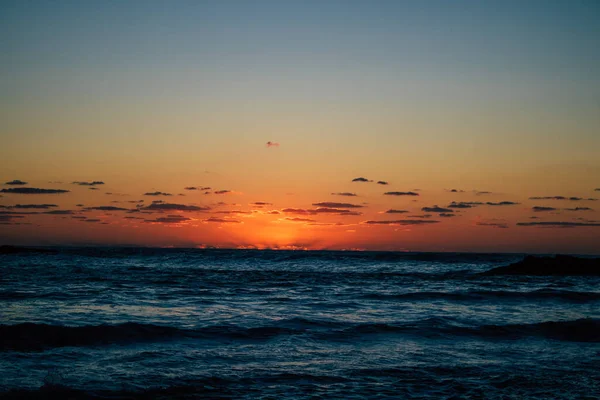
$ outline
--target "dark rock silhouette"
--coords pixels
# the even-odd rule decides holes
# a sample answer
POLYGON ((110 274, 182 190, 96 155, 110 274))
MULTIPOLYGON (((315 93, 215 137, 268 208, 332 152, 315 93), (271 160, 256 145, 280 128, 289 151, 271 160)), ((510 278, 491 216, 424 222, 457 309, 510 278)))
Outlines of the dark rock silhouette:
POLYGON ((600 276, 600 258, 583 258, 571 256, 559 255, 553 257, 548 257, 526 256, 523 260, 507 266, 498 267, 482 273, 482 275, 526 275, 549 276, 600 276))

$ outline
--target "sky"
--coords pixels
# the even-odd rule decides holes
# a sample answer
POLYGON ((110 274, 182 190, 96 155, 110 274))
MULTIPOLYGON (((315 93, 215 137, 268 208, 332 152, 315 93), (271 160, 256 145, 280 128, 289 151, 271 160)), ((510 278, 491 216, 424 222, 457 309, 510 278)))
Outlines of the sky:
POLYGON ((43 245, 124 245, 243 248, 564 253, 600 254, 600 145, 600 3, 594 0, 546 1, 228 1, 0 1, 0 244, 43 245))

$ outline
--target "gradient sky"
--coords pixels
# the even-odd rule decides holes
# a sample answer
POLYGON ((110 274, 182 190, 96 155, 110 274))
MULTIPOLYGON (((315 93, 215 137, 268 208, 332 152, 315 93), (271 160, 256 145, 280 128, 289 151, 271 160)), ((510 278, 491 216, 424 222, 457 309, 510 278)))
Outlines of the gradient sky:
POLYGON ((600 2, 596 1, 206 1, 18 1, 0 1, 0 210, 0 244, 86 245, 93 244, 283 248, 600 253, 600 200, 600 173, 600 2), (485 203, 446 212, 426 212, 423 207, 448 208, 452 201, 485 203), (25 187, 70 190, 59 194, 15 194, 25 187), (153 201, 210 209, 184 212, 181 206, 150 206, 153 201), (321 202, 348 203, 363 207, 331 206, 325 212, 316 210, 321 202), (582 200, 530 199, 530 197, 574 197, 582 200), (15 205, 53 204, 57 207, 23 208, 15 205), (107 205, 135 211, 88 209, 107 205), (393 196, 385 192, 415 192, 418 196, 393 196), (103 181, 94 187, 71 183, 103 181), (184 190, 188 186, 212 188, 208 190, 184 190), (351 182, 361 176, 375 182, 351 182), (3 184, 18 179, 28 185, 3 184), (173 196, 143 195, 159 191, 173 196), (57 209, 72 213, 43 214, 57 209), (391 209, 409 211, 405 213, 384 213, 391 209), (487 205, 505 201, 519 204, 487 205), (347 192, 358 196, 332 195, 347 192))

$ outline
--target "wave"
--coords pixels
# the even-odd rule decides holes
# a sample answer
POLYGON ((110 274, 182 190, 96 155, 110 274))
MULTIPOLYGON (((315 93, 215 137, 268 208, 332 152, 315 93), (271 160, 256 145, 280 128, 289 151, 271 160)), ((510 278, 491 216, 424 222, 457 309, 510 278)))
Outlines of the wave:
POLYGON ((547 289, 541 289, 529 292, 509 291, 488 291, 478 290, 451 292, 417 292, 390 294, 373 293, 362 295, 360 298, 374 300, 421 301, 439 300, 456 301, 470 301, 496 299, 517 300, 557 300, 575 302, 600 301, 600 292, 582 292, 565 290, 547 289))
POLYGON ((538 336, 550 339, 565 341, 580 342, 591 342, 596 343, 600 342, 600 319, 585 318, 587 319, 582 319, 562 321, 552 321, 530 324, 492 325, 487 325, 471 330, 475 334, 487 337, 508 338, 517 338, 525 336, 538 336))
POLYGON ((167 340, 180 338, 215 338, 260 340, 268 339, 280 335, 286 335, 298 333, 298 329, 282 326, 273 326, 245 327, 221 325, 211 326, 194 329, 184 329, 173 327, 129 322, 115 325, 66 326, 31 323, 25 323, 13 325, 0 325, 0 336, 2 340, 0 344, 0 350, 33 351, 39 351, 45 348, 75 346, 91 346, 167 340))
POLYGON ((27 292, 13 291, 7 290, 9 291, 0 291, 0 300, 7 300, 5 301, 15 300, 38 299, 40 298, 56 300, 63 300, 78 297, 78 295, 70 294, 62 292, 51 292, 43 293, 27 292))
POLYGON ((512 339, 533 336, 565 341, 588 342, 600 342, 600 319, 582 319, 566 321, 552 321, 530 324, 466 326, 444 318, 433 318, 407 323, 392 324, 382 323, 371 323, 355 324, 332 321, 310 320, 299 318, 277 321, 269 326, 247 327, 223 325, 208 326, 195 329, 187 329, 149 324, 129 323, 114 325, 68 326, 28 323, 12 325, 0 325, 0 351, 41 351, 47 348, 74 346, 92 346, 166 340, 188 338, 221 340, 267 340, 280 336, 309 334, 316 338, 326 340, 345 340, 372 334, 404 334, 439 338, 455 336, 469 336, 498 339, 512 339))

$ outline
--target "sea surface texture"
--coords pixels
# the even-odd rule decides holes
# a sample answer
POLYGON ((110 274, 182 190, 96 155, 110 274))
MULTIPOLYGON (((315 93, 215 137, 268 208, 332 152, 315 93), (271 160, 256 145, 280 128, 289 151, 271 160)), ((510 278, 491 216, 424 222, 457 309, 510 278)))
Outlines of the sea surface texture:
POLYGON ((222 250, 136 249, 63 249, 54 252, 0 255, 0 397, 45 398, 225 398, 238 399, 479 398, 600 399, 600 277, 484 276, 478 273, 523 259, 520 255, 222 250))

